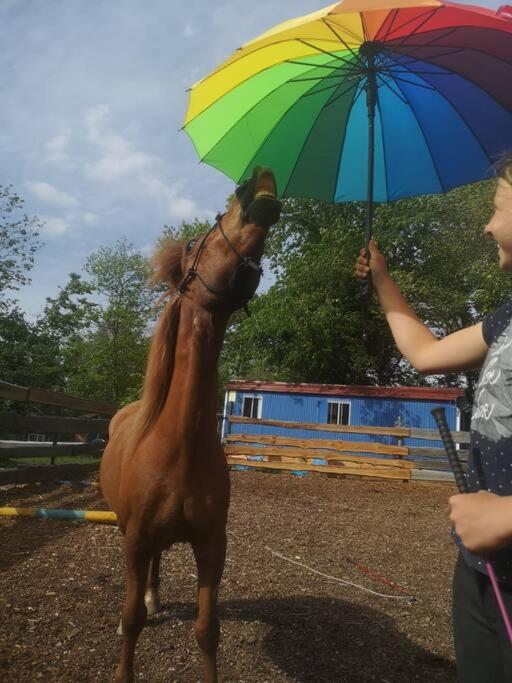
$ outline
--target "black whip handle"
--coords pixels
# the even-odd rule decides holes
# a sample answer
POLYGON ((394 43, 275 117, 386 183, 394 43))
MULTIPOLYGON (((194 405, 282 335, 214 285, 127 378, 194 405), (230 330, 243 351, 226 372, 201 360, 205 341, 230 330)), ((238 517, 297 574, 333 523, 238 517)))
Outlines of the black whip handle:
POLYGON ((373 280, 371 272, 370 271, 361 285, 359 296, 359 300, 365 305, 369 304, 372 298, 373 292, 374 291, 373 280))
POLYGON ((460 493, 468 493, 469 489, 463 469, 458 456, 446 418, 444 407, 438 407, 430 411, 436 421, 451 468, 453 472, 458 489, 460 493))

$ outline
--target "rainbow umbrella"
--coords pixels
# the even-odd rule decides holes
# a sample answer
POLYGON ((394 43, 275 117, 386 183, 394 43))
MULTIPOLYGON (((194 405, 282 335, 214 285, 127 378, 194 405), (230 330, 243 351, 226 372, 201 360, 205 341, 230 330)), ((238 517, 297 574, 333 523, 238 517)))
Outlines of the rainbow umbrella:
POLYGON ((241 47, 232 57, 192 88, 184 127, 202 160, 241 183, 256 165, 270 166, 274 170, 280 195, 310 197, 335 202, 362 200, 368 201, 367 240, 371 237, 373 202, 385 202, 419 194, 438 193, 488 177, 494 160, 506 148, 512 148, 512 6, 495 10, 437 0, 343 0, 304 17, 284 22, 241 47))

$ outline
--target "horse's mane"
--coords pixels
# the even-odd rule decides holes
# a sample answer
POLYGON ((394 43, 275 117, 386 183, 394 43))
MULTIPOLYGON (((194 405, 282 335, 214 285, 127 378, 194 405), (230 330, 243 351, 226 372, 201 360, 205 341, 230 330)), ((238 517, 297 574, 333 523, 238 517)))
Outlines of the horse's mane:
MULTIPOLYGON (((132 435, 136 445, 146 435, 156 421, 162 410, 169 390, 174 368, 174 359, 181 305, 181 297, 174 296, 169 299, 159 318, 150 348, 142 394, 139 407, 134 421, 132 435)), ((152 282, 165 281, 169 284, 170 290, 174 289, 181 278, 181 260, 183 244, 170 239, 165 239, 160 241, 152 261, 153 271, 152 282)))

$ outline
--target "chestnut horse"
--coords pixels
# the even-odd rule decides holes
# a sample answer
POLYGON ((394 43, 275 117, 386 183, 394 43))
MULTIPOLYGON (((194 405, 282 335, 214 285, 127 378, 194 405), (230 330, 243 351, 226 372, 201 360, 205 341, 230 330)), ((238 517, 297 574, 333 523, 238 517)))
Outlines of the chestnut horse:
POLYGON ((197 641, 203 655, 204 682, 217 682, 216 656, 220 630, 217 612, 217 592, 224 566, 226 547, 226 524, 230 491, 228 467, 218 434, 216 421, 218 360, 229 318, 233 311, 245 305, 254 294, 261 275, 260 263, 268 228, 278 220, 281 206, 276 197, 275 179, 270 169, 256 168, 251 178, 237 189, 227 211, 206 235, 184 243, 164 242, 155 256, 155 278, 169 283, 168 301, 160 317, 150 350, 142 398, 119 411, 111 421, 109 442, 102 457, 100 480, 104 496, 116 514, 124 539, 127 591, 120 627, 123 638, 121 656, 115 675, 116 682, 132 681, 135 645, 147 615, 158 611, 159 567, 161 552, 176 542, 190 542, 197 563, 199 612, 195 627, 197 641))

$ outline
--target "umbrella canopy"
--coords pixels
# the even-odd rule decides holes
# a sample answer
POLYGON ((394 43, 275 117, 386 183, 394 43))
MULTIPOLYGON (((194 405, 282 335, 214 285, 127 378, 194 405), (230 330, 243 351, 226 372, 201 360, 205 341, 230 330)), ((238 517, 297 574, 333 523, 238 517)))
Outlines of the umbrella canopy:
POLYGON ((334 202, 365 200, 390 201, 414 195, 443 192, 487 177, 498 153, 512 146, 512 12, 508 6, 498 11, 436 0, 345 0, 304 17, 285 22, 243 46, 221 66, 192 88, 184 128, 191 138, 201 159, 238 182, 248 177, 255 165, 270 166, 274 170, 280 195, 310 197, 334 202), (374 100, 375 127, 367 125, 374 100), (375 141, 370 164, 366 151, 375 141))

